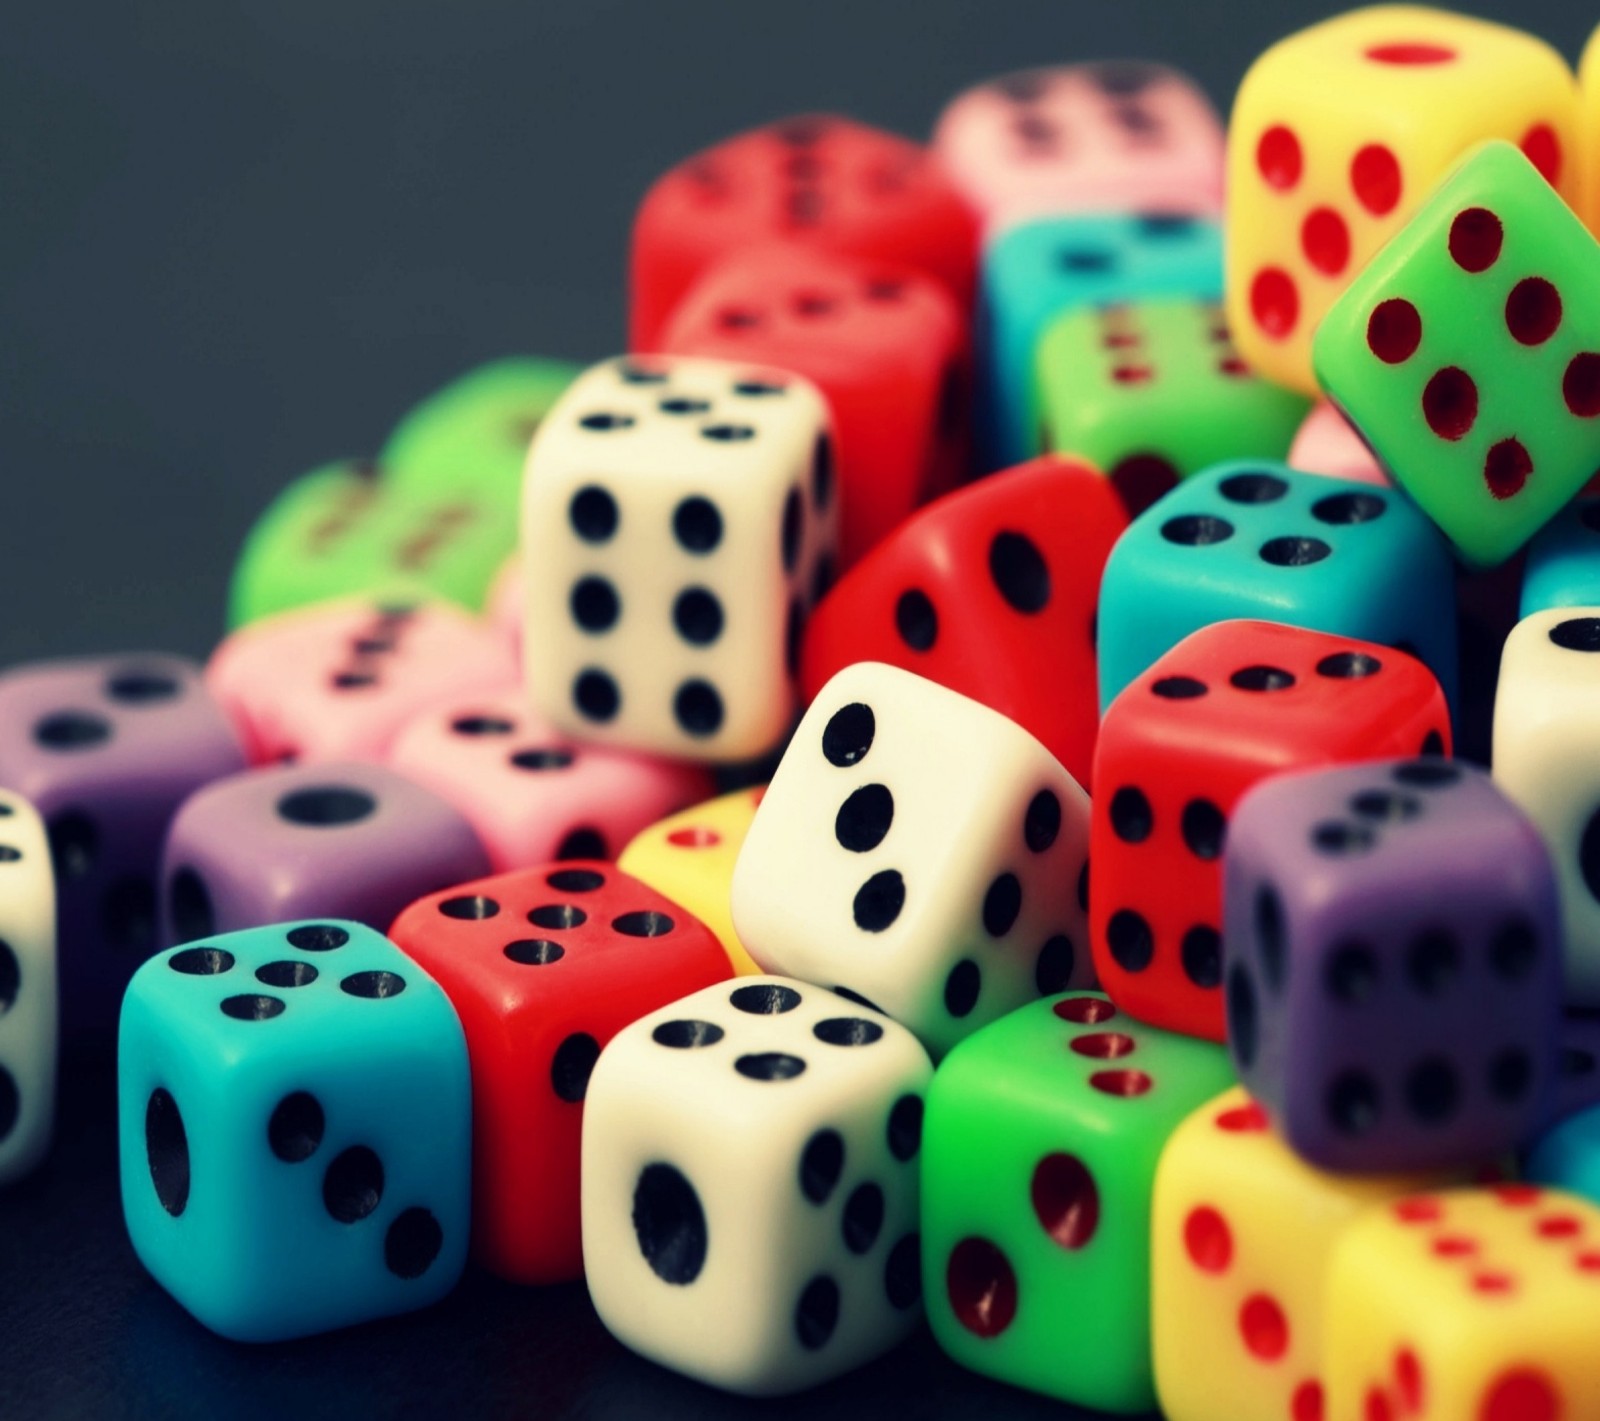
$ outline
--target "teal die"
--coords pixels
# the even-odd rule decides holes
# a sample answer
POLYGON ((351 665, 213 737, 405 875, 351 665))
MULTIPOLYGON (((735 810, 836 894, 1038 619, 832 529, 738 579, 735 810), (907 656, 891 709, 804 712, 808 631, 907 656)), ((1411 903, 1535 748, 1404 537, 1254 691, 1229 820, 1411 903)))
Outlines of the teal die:
POLYGON ((1540 1137, 1526 1157, 1525 1176, 1529 1181, 1582 1196, 1593 1203, 1600 1204, 1600 1106, 1591 1106, 1566 1117, 1540 1137))
POLYGON ((1220 465, 1179 485, 1135 519, 1114 546, 1102 579, 1097 632, 1101 708, 1173 646, 1203 626, 1234 619, 1264 620, 1389 645, 1418 657, 1430 667, 1453 704, 1457 678, 1457 647, 1453 566, 1447 546, 1431 522, 1397 491, 1295 471, 1285 465, 1250 461, 1220 465))
POLYGON ((1329 311, 1313 339, 1313 361, 1318 378, 1399 483, 1448 537, 1464 563, 1491 566, 1511 557, 1579 491, 1600 466, 1600 245, 1522 153, 1505 142, 1493 142, 1475 149, 1437 187, 1407 225, 1380 250, 1329 311))
POLYGON ((1070 310, 1159 296, 1188 296, 1217 302, 1222 294, 1221 235, 1217 224, 1190 216, 1161 214, 1119 214, 1052 218, 1019 225, 992 238, 982 258, 979 315, 975 331, 978 361, 976 427, 977 453, 985 471, 1010 467, 1041 452, 1039 399, 1034 376, 1038 343, 1052 319, 1070 310))
POLYGON ((136 1254, 160 1284, 205 1326, 235 1340, 273 1342, 426 1307, 449 1291, 464 1268, 469 1235, 470 1091, 465 1038, 443 990, 386 938, 358 922, 290 922, 226 934, 158 955, 136 972, 123 1003, 118 1054, 120 1168, 125 1219, 136 1254))
POLYGON ((1600 605, 1600 498, 1583 497, 1568 505, 1540 531, 1528 547, 1524 568, 1519 616, 1523 619, 1537 612, 1563 607, 1600 605))

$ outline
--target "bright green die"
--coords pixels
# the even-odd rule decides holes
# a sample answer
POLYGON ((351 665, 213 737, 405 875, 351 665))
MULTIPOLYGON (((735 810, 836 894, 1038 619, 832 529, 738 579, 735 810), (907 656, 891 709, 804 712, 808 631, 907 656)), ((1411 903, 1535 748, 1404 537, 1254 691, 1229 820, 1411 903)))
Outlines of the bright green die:
POLYGON ((527 449, 542 418, 582 367, 568 363, 529 357, 509 357, 481 366, 453 381, 412 409, 398 424, 379 457, 388 482, 396 491, 433 498, 467 495, 509 500, 508 507, 516 508, 527 449))
POLYGON ((1326 315, 1313 341, 1314 370, 1327 393, 1344 410, 1397 481, 1450 539, 1463 562, 1484 567, 1507 560, 1565 505, 1600 467, 1600 246, 1519 150, 1501 141, 1476 148, 1440 183, 1407 226, 1379 251, 1326 315))
POLYGON ((1194 1110, 1235 1081, 1225 1047, 1146 1026, 1123 1015, 1101 994, 1073 993, 1029 1005, 976 1032, 956 1047, 937 1070, 926 1099, 922 1177, 924 1293, 931 1326, 943 1350, 965 1367, 1066 1401, 1107 1411, 1140 1412, 1155 1408, 1149 1321, 1151 1196, 1157 1162, 1170 1133, 1194 1110))
POLYGON ((1130 507, 1140 512, 1179 480, 1221 462, 1246 458, 1283 459, 1309 408, 1309 399, 1258 378, 1234 351, 1220 306, 1195 299, 1171 299, 1075 309, 1050 324, 1041 340, 1035 362, 1045 448, 1081 456, 1106 473, 1130 507))

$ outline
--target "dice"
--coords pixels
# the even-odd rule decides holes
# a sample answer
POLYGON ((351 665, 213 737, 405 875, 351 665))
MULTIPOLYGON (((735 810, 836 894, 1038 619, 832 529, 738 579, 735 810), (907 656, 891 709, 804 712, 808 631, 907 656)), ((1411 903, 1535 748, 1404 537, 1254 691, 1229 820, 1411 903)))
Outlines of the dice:
POLYGON ((1098 646, 1100 699, 1104 709, 1128 683, 1184 637, 1211 623, 1232 618, 1260 618, 1397 647, 1425 661, 1453 702, 1458 682, 1454 579, 1447 547, 1431 524, 1411 503, 1394 492, 1297 472, 1285 466, 1252 462, 1222 465, 1188 480, 1137 518, 1111 552, 1101 587, 1098 646))
POLYGON ((1600 604, 1600 522, 1600 499, 1587 495, 1573 501, 1560 511, 1530 543, 1524 565, 1520 598, 1520 617, 1558 608, 1600 604))
POLYGON ((1575 83, 1565 63, 1549 45, 1525 33, 1464 16, 1410 6, 1373 6, 1330 19, 1283 40, 1256 59, 1240 86, 1229 126, 1227 255, 1229 319, 1246 360, 1273 382, 1315 393, 1311 337, 1333 302, 1380 248, 1402 227, 1453 162, 1475 144, 1496 136, 1518 144, 1564 196, 1572 194, 1575 171, 1575 83))
POLYGON ((995 711, 913 674, 879 663, 860 663, 839 673, 820 691, 797 730, 757 810, 734 871, 731 908, 741 942, 762 967, 842 990, 909 1026, 936 1057, 978 1027, 1040 995, 1091 981, 1082 899, 1089 812, 1087 795, 1036 739, 995 711))
POLYGON ((445 801, 385 767, 354 763, 260 769, 224 778, 187 800, 173 820, 162 851, 162 940, 172 944, 309 915, 351 918, 382 930, 418 895, 488 874, 488 857, 468 822, 445 801))
POLYGON ((1334 405, 1325 400, 1318 400, 1296 433, 1286 458, 1290 466, 1302 472, 1321 474, 1349 481, 1389 486, 1391 482, 1359 435, 1334 405))
POLYGON ((999 711, 1035 735, 1081 784, 1088 785, 1099 715, 1095 686, 1095 630, 1101 574, 1114 542, 1128 523, 1112 487, 1089 465, 1059 456, 1045 456, 946 496, 909 520, 825 598, 807 625, 801 655, 801 686, 808 704, 832 676, 852 663, 867 660, 892 664, 938 682, 999 711), (1051 647, 1048 657, 1033 654, 1040 644, 1051 647))
POLYGON ((1136 210, 1150 206, 1199 215, 1221 214, 1224 132, 1211 103, 1190 78, 1167 66, 1138 62, 1104 62, 1026 70, 1003 75, 959 94, 942 112, 933 135, 933 153, 992 232, 1028 219, 1077 212, 1136 210))
POLYGON ((1445 703, 1435 678, 1416 660, 1380 646, 1268 623, 1235 621, 1216 624, 1188 637, 1124 690, 1108 711, 1097 746, 1089 892, 1091 943, 1099 979, 1121 1008, 1153 1024, 1222 1041, 1224 1036, 1222 870, 1231 814, 1248 787, 1288 768, 1447 752, 1452 742, 1445 703))
POLYGON ((1045 327, 1037 352, 1041 439, 1045 446, 1081 457, 1104 470, 1132 512, 1141 512, 1181 479, 1231 458, 1282 459, 1308 406, 1304 397, 1259 380, 1236 354, 1218 306, 1190 298, 1130 302, 1069 312, 1045 327))
POLYGON ((711 795, 712 777, 695 765, 586 746, 560 733, 529 712, 522 695, 455 698, 420 714, 400 731, 385 758, 388 766, 452 804, 471 823, 497 874, 554 859, 614 857, 633 836, 666 815, 711 795))
POLYGON ((159 945, 157 926, 158 871, 162 840, 178 807, 197 789, 244 768, 245 756, 224 714, 203 686, 197 665, 185 658, 153 653, 58 660, 16 667, 0 675, 0 783, 32 803, 45 821, 54 868, 62 1037, 71 1045, 94 1049, 109 1039, 123 990, 139 962, 159 945))
POLYGON ((58 1052, 58 990, 55 883, 44 824, 34 807, 17 794, 0 791, 0 1187, 22 1177, 38 1164, 49 1148, 54 1121, 58 1052))
POLYGON ((604 1325, 625 1345, 657 1362, 726 1390, 762 1396, 788 1393, 823 1382, 884 1352, 907 1334, 919 1315, 918 1158, 929 1060, 910 1032, 823 989, 780 977, 752 977, 699 991, 626 1027, 607 1045, 591 1076, 582 1143, 583 1249, 591 1298, 604 1325))
POLYGON ((1302 1157, 1326 1169, 1366 1173, 1469 1165, 1513 1150, 1545 1121, 1552 1103, 1561 994, 1560 907, 1554 871, 1540 833, 1484 773, 1429 757, 1279 775, 1250 791, 1236 809, 1229 831, 1223 890, 1228 1037, 1240 1078, 1302 1157))
POLYGON ((633 223, 629 275, 629 347, 637 351, 655 350, 672 312, 701 274, 721 258, 773 239, 791 240, 866 260, 904 262, 944 284, 960 311, 971 305, 978 233, 976 217, 938 166, 921 147, 895 135, 833 115, 801 115, 738 135, 687 160, 658 179, 646 194, 633 223))
POLYGON ((657 345, 664 352, 770 365, 810 378, 825 397, 836 424, 840 566, 848 566, 888 534, 923 501, 952 487, 967 467, 971 371, 965 314, 936 281, 902 265, 855 259, 790 242, 739 251, 708 270, 679 304, 657 345))
POLYGON ((576 861, 548 864, 453 886, 408 906, 389 929, 392 940, 441 984, 458 1012, 466 1034, 474 1084, 474 1254, 483 1265, 516 1282, 548 1283, 577 1278, 582 1271, 579 1208, 579 1147, 589 1075, 602 1049, 617 1031, 657 1008, 728 977, 732 971, 714 934, 672 902, 605 862, 576 861))
POLYGON ((1538 1137, 1527 1153, 1525 1177, 1533 1182, 1579 1195, 1592 1203, 1600 1203, 1600 1106, 1595 1101, 1591 1085, 1588 1101, 1538 1137))
POLYGON ((379 934, 353 921, 288 922, 218 937, 150 959, 135 976, 123 1005, 118 1056, 119 1155, 124 1217, 136 1255, 161 1285, 205 1326, 233 1340, 263 1342, 299 1337, 426 1306, 448 1293, 463 1269, 468 1239, 470 1082, 461 1025, 440 987, 379 934))
POLYGON ((522 540, 526 594, 524 670, 532 703, 556 727, 595 743, 719 762, 751 759, 774 749, 790 728, 795 707, 794 674, 806 612, 825 584, 835 548, 837 505, 829 414, 816 388, 799 376, 719 361, 656 357, 605 361, 579 378, 547 417, 528 457, 522 540))
POLYGON ((1600 1013, 1590 1009, 1564 1013, 1558 1035, 1556 1097, 1551 1121, 1561 1121, 1600 1102, 1600 1013))
POLYGON ((1600 1211, 1580 1198, 1514 1184, 1491 1190, 1421 1194, 1366 1210, 1335 1245, 1326 1297, 1327 1421, 1429 1415, 1478 1421, 1592 1421, 1599 1414, 1600 1374, 1586 1321, 1600 1292, 1600 1211))
POLYGON ((1574 207, 1592 231, 1600 230, 1600 38, 1600 26, 1590 34, 1581 55, 1578 71, 1579 89, 1579 108, 1577 141, 1578 161, 1574 207))
POLYGON ((923 1155, 923 1272, 929 1320, 939 1345, 964 1367, 1074 1404, 1115 1412, 1143 1412, 1155 1406, 1150 1344, 1151 1193, 1159 1157, 1169 1135, 1190 1112, 1233 1082, 1222 1048, 1132 1023, 1101 995, 1077 993, 1031 1004, 988 1026, 959 1045, 939 1068, 928 1094, 923 1155))

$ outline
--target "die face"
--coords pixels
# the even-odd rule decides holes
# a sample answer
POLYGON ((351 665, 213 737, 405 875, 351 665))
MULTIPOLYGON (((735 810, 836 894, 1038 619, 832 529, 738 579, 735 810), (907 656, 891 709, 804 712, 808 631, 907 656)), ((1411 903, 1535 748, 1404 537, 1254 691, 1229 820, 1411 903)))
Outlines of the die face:
POLYGON ((1513 1150, 1547 1118, 1554 1083, 1561 983, 1560 907, 1550 857, 1536 830, 1485 774, 1435 759, 1377 763, 1280 776, 1251 791, 1231 824, 1224 899, 1229 1038, 1240 1075, 1304 1158, 1329 1169, 1366 1172, 1465 1165, 1513 1150))
POLYGON ((521 695, 456 698, 413 719, 398 735, 386 759, 390 767, 450 802, 472 825, 497 873, 556 859, 612 856, 640 830, 683 806, 704 799, 713 789, 711 777, 697 766, 583 746, 530 713, 521 695))
POLYGON ((924 1289, 935 1337, 946 1352, 967 1368, 1077 1404, 1122 1412, 1153 1408, 1149 1330, 1150 1197, 1157 1160, 1171 1130, 1197 1105, 1232 1083, 1222 1049, 1133 1023, 1101 995, 1075 993, 1026 1006, 968 1038, 942 1064, 929 1091, 923 1162, 924 1289), (1073 1317, 1071 1346, 1062 1346, 1061 1320, 1073 1317))
MULTIPOLYGON (((1535 1140, 1527 1155, 1524 1176, 1528 1181, 1577 1195, 1592 1203, 1600 1203, 1600 1113, 1591 1090, 1588 1099, 1535 1140)), ((1567 1044, 1563 1050, 1580 1049, 1567 1044)), ((1592 1046, 1593 1030, 1587 1034, 1592 1046)))
POLYGON ((1181 642, 1122 693, 1106 717, 1097 748, 1090 881, 1091 941, 1098 977, 1116 1001, 1134 1016, 1173 1030, 1224 1040, 1222 862, 1235 806, 1249 787, 1291 768, 1416 753, 1445 754, 1451 747, 1448 713, 1436 681, 1421 663, 1383 647, 1267 623, 1233 622, 1210 626, 1181 642))
POLYGON ((43 1159, 52 1135, 58 1045, 56 923, 55 883, 44 824, 36 810, 20 795, 0 791, 0 967, 0 1187, 22 1177, 43 1159))
POLYGON ((1003 232, 988 243, 983 254, 980 308, 975 328, 978 364, 975 438, 982 469, 1007 468, 1040 452, 1039 399, 1034 372, 1038 343, 1050 320, 1072 310, 1145 298, 1181 296, 1216 302, 1222 291, 1220 231, 1213 222, 1159 210, 1136 214, 1040 219, 1003 232))
POLYGON ((755 816, 734 872, 731 906, 741 941, 762 966, 851 992, 911 1028, 936 1056, 988 1021, 1044 993, 1091 981, 1077 886, 1086 860, 1088 797, 1035 739, 993 710, 897 668, 864 662, 834 676, 807 712, 755 816))
POLYGON ((1164 66, 1133 61, 1031 69, 1004 75, 960 94, 941 114, 932 139, 935 156, 992 231, 1036 217, 1056 216, 1068 212, 1152 208, 1198 215, 1218 215, 1222 205, 1223 130, 1214 109, 1199 88, 1183 74, 1164 66))
POLYGON ((1536 613, 1559 608, 1600 604, 1600 499, 1585 497, 1573 501, 1558 513, 1530 543, 1524 568, 1520 600, 1520 616, 1526 618, 1536 613))
POLYGON ((1127 520, 1119 499, 1098 472, 1082 463, 1057 456, 1046 456, 945 497, 914 517, 826 597, 807 626, 801 657, 801 687, 808 704, 832 676, 851 663, 868 660, 896 665, 980 701, 1012 719, 1038 738, 1082 785, 1089 782, 1099 712, 1095 689, 1094 633, 1102 569, 1127 520), (1034 654, 1040 645, 1051 648, 1047 657, 1034 654))
POLYGON ((394 772, 378 766, 348 763, 257 770, 225 778, 188 799, 173 821, 162 854, 162 941, 176 943, 318 913, 384 928, 419 894, 486 875, 487 856, 467 821, 445 801, 394 772))
POLYGON ((1320 399, 1311 409, 1296 434, 1287 456, 1288 465, 1299 471, 1324 475, 1348 481, 1388 487, 1392 482, 1349 422, 1331 402, 1320 399))
POLYGON ((1423 659, 1453 699, 1458 675, 1453 573, 1446 545, 1426 518, 1397 493, 1297 472, 1283 465, 1254 462, 1224 465, 1189 479, 1137 518, 1114 547, 1102 581, 1098 646, 1101 705, 1106 709, 1121 689, 1185 636, 1212 623, 1232 618, 1257 617, 1397 647, 1423 659))
POLYGON ((213 654, 205 675, 208 688, 231 717, 256 764, 285 759, 308 763, 383 759, 400 729, 423 709, 441 700, 443 683, 461 693, 501 691, 516 683, 513 653, 485 624, 444 603, 388 604, 356 599, 279 615, 230 635, 213 654))
POLYGON ((817 389, 796 375, 707 359, 653 357, 605 362, 581 376, 547 419, 530 453, 522 520, 527 603, 524 662, 528 688, 537 709, 560 728, 594 742, 719 762, 751 758, 774 748, 791 723, 800 632, 812 598, 827 582, 835 548, 837 505, 828 414, 817 389))
POLYGON ((840 565, 848 567, 923 501, 954 486, 966 467, 970 369, 964 314, 938 283, 901 264, 868 262, 786 242, 735 254, 708 271, 675 311, 659 342, 662 351, 764 364, 796 372, 817 384, 832 413, 838 434, 837 474, 840 502, 840 565))
POLYGON ((1141 512, 1181 479, 1227 460, 1248 458, 1283 459, 1308 404, 1304 397, 1271 385, 1255 376, 1234 350, 1219 306, 1187 298, 1174 301, 1140 301, 1068 313, 1045 328, 1037 354, 1043 438, 1047 446, 1075 454, 1102 468, 1133 511, 1141 512))
POLYGON ((1248 363, 1274 382, 1315 394, 1311 338, 1331 306, 1380 248, 1406 223, 1451 165, 1476 144, 1495 137, 1519 144, 1565 196, 1572 192, 1575 102, 1573 78, 1560 56, 1539 39, 1499 25, 1421 7, 1377 6, 1338 16, 1282 41, 1258 58, 1241 83, 1229 127, 1228 298, 1231 324, 1248 363))
POLYGON ((1494 143, 1469 155, 1330 310, 1315 339, 1318 377, 1399 482, 1449 538, 1464 561, 1481 567, 1500 563, 1520 548, 1591 478, 1600 448, 1600 318, 1589 313, 1600 297, 1600 247, 1528 161, 1508 144, 1494 143))
POLYGON ((152 958, 136 975, 124 1004, 119 1047, 119 1126, 124 1213, 136 1253, 161 1284, 206 1326, 238 1340, 267 1341, 300 1336, 424 1306, 445 1294, 460 1275, 467 1247, 470 1089, 462 1031, 448 1000, 426 974, 374 931, 350 921, 309 921, 229 934, 152 958))
POLYGON ((918 1315, 918 1169, 923 1097, 931 1072, 927 1057, 910 1032, 821 988, 784 978, 754 977, 697 992, 625 1028, 605 1049, 591 1079, 583 1143, 583 1249, 591 1297, 605 1325, 625 1345, 675 1370, 736 1392, 778 1394, 817 1384, 882 1352, 906 1334, 918 1315))
MULTIPOLYGON (((1552 1121, 1562 1121, 1600 1102, 1600 1013, 1593 1010, 1574 1010, 1563 1015, 1558 1034, 1557 1079, 1552 1121)), ((1594 1197, 1600 1203, 1600 1191, 1594 1197)))

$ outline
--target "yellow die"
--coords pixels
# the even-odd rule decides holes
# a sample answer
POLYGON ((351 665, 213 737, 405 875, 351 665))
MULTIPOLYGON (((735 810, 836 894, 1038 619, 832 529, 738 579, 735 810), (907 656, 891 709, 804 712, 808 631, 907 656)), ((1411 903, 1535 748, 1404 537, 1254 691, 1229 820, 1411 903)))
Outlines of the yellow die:
POLYGON ((1516 1185, 1418 1196, 1369 1209, 1344 1233, 1333 1251, 1326 1297, 1327 1421, 1600 1421, 1600 1350, 1595 1347, 1596 1318, 1600 1315, 1600 1209, 1574 1196, 1516 1185))
POLYGON ((765 787, 755 787, 724 795, 666 818, 639 833, 618 856, 618 867, 688 909, 717 935, 738 975, 763 972, 747 954, 733 926, 730 903, 733 869, 765 787))
POLYGON ((1580 97, 1580 128, 1578 140, 1577 211, 1593 233, 1600 234, 1600 27, 1596 28, 1584 48, 1578 70, 1580 97))
POLYGON ((1329 306, 1378 248, 1403 225, 1437 180, 1468 148, 1495 136, 1520 145, 1541 172, 1571 198, 1577 164, 1577 83, 1561 56, 1539 39, 1500 25, 1422 7, 1382 6, 1357 10, 1302 31, 1267 50, 1248 71, 1237 96, 1229 131, 1226 272, 1228 318, 1241 354, 1265 377, 1311 394, 1317 390, 1310 354, 1312 333, 1329 306))
POLYGON ((1367 1206, 1436 1185, 1438 1177, 1360 1177, 1328 1175, 1302 1162, 1269 1126, 1266 1115, 1241 1088, 1234 1088, 1192 1114, 1170 1138, 1157 1169, 1152 1214, 1152 1340, 1157 1389, 1163 1414, 1172 1421, 1319 1421, 1323 1414, 1323 1296, 1329 1257, 1340 1234, 1367 1206))

